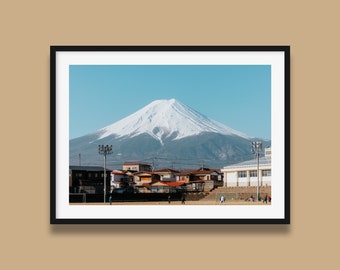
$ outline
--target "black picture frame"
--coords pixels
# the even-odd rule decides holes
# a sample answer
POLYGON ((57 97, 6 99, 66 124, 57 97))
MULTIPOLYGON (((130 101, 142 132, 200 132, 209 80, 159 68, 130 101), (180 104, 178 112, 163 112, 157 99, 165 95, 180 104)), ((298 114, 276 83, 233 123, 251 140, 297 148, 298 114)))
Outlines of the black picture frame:
MULTIPOLYGON (((273 46, 144 46, 65 46, 50 46, 50 224, 290 224, 290 46, 285 45, 273 46), (280 177, 280 187, 276 191, 280 200, 273 200, 271 206, 263 206, 275 210, 263 216, 261 214, 238 216, 219 216, 215 217, 195 216, 185 217, 171 216, 167 217, 147 216, 140 214, 145 208, 136 208, 137 214, 123 217, 107 216, 93 216, 87 213, 86 206, 80 206, 79 210, 73 210, 68 214, 69 204, 68 190, 63 190, 59 185, 60 181, 68 183, 67 173, 69 168, 64 168, 68 157, 59 149, 65 149, 68 142, 66 135, 63 139, 63 126, 68 115, 61 112, 65 106, 58 91, 68 85, 67 70, 68 66, 74 62, 86 65, 88 60, 81 57, 88 54, 93 58, 93 54, 104 55, 99 62, 105 59, 105 53, 134 53, 138 52, 150 54, 159 53, 173 53, 207 55, 212 54, 224 56, 225 52, 233 57, 236 62, 238 57, 242 57, 241 64, 247 63, 246 59, 254 57, 258 59, 269 58, 260 63, 272 65, 272 70, 277 69, 279 79, 275 82, 281 90, 280 97, 276 100, 281 104, 279 113, 274 114, 270 117, 280 119, 280 138, 272 137, 273 141, 277 140, 276 144, 280 154, 276 166, 284 175, 280 177)), ((256 65, 256 60, 250 63, 256 65)), ((255 206, 249 205, 250 210, 255 206)), ((67 90, 63 89, 67 97, 67 90)), ((231 206, 233 209, 238 206, 231 206)), ((217 206, 207 206, 212 208, 217 206)), ((271 79, 275 81, 276 77, 271 79)))

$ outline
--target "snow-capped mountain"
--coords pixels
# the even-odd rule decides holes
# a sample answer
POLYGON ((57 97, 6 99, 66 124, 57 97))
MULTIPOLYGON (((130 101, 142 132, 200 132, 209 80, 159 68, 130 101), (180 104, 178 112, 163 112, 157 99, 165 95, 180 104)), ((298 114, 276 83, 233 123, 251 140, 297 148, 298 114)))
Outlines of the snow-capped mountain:
POLYGON ((207 132, 211 132, 226 135, 236 135, 249 140, 250 137, 228 127, 201 114, 180 102, 174 99, 168 100, 156 100, 134 113, 109 126, 103 128, 95 133, 99 135, 98 139, 102 139, 111 135, 115 135, 118 137, 122 137, 127 136, 132 138, 141 134, 145 133, 158 140, 163 144, 163 139, 170 138, 173 140, 177 140, 207 132))
POLYGON ((112 124, 94 132, 78 138, 70 140, 70 165, 76 165, 80 163, 80 155, 82 165, 101 165, 103 161, 97 150, 99 144, 108 144, 113 146, 113 154, 107 157, 108 165, 117 169, 121 168, 121 164, 127 161, 138 161, 151 162, 157 159, 157 167, 174 167, 178 169, 191 167, 195 168, 202 164, 214 168, 219 168, 237 162, 252 159, 251 146, 251 140, 255 139, 207 117, 174 99, 168 100, 156 100, 132 114, 112 124))

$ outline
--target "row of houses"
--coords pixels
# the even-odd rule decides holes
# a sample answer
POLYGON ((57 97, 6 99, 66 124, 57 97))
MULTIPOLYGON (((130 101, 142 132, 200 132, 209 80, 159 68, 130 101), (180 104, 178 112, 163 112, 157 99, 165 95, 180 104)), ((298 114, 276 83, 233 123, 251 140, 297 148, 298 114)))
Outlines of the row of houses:
MULTIPOLYGON (((217 169, 202 168, 194 170, 178 171, 167 168, 156 170, 152 170, 151 164, 140 162, 128 162, 124 163, 121 170, 106 170, 106 190, 110 190, 110 192, 117 192, 160 193, 199 191, 209 191, 219 186, 230 187, 234 187, 261 186, 271 186, 271 148, 266 148, 264 156, 259 159, 259 168, 255 159, 217 169)), ((70 193, 103 193, 104 168, 97 166, 70 166, 69 171, 69 177, 70 193)))
MULTIPOLYGON (((149 164, 138 162, 131 162, 123 164, 122 170, 106 170, 106 189, 112 192, 123 193, 123 192, 152 193, 156 192, 161 193, 169 193, 181 191, 207 191, 211 190, 218 185, 223 185, 223 175, 221 171, 204 168, 197 170, 178 171, 167 168, 152 171, 149 164)), ((97 166, 70 166, 69 171, 69 179, 70 193, 103 193, 104 168, 97 166)))
MULTIPOLYGON (((197 191, 210 190, 219 185, 223 185, 223 175, 221 171, 204 168, 197 170, 178 171, 167 168, 151 171, 151 166, 148 170, 140 171, 132 171, 123 164, 123 170, 117 170, 111 171, 111 190, 120 188, 133 187, 138 192, 162 192, 191 191, 197 191)), ((141 165, 137 163, 132 165, 134 166, 141 165)), ((147 164, 143 164, 145 167, 147 164)))

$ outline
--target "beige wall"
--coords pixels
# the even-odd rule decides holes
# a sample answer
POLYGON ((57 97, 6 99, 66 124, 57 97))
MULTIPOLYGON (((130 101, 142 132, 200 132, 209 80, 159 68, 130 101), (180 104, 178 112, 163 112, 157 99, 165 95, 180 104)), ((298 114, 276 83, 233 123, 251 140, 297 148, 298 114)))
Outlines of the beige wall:
POLYGON ((339 225, 338 209, 339 183, 336 170, 339 157, 339 131, 338 126, 339 104, 339 50, 340 46, 339 29, 340 22, 338 1, 275 1, 271 0, 227 1, 218 0, 204 1, 162 1, 158 0, 130 1, 105 0, 89 1, 47 1, 43 0, 21 1, 5 1, 1 2, 0 17, 1 43, 0 87, 1 147, 2 155, 1 192, 1 229, 2 265, 7 269, 129 269, 144 267, 148 269, 215 269, 333 269, 337 264, 339 225), (92 225, 49 225, 49 153, 49 107, 49 45, 174 45, 291 45, 291 137, 291 225, 228 225, 141 225, 137 226, 127 225, 106 226, 92 225), (317 200, 321 179, 326 179, 329 192, 326 200, 317 200), (25 190, 22 181, 14 181, 13 177, 19 170, 25 173, 25 190))

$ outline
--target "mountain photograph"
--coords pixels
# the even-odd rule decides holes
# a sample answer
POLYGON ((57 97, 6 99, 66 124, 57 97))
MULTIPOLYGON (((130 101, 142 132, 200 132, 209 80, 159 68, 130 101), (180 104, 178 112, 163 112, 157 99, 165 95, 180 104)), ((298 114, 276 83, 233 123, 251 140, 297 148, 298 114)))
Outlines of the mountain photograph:
POLYGON ((265 146, 270 146, 271 134, 271 74, 270 66, 224 65, 122 65, 98 66, 76 65, 70 67, 70 112, 69 165, 99 166, 103 164, 103 156, 98 153, 98 145, 112 145, 112 153, 105 158, 109 169, 121 169, 123 162, 136 161, 152 164, 153 168, 169 168, 180 170, 205 167, 218 169, 224 166, 255 158, 250 150, 252 140, 262 140, 265 146))

